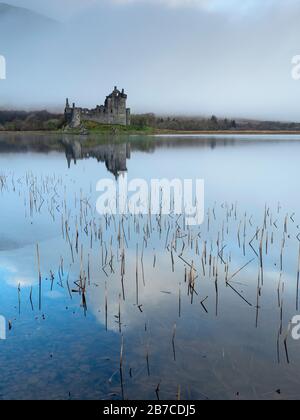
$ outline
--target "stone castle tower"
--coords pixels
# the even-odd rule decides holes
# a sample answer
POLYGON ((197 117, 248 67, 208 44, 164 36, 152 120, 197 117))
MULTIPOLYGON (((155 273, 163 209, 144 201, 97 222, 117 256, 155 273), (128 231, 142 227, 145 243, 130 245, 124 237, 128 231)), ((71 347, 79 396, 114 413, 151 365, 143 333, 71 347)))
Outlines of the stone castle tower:
POLYGON ((99 105, 94 109, 89 109, 76 107, 75 102, 71 108, 68 100, 66 100, 65 115, 66 124, 71 128, 76 128, 80 127, 83 120, 94 121, 102 124, 119 125, 130 125, 130 109, 126 107, 127 97, 124 90, 120 91, 115 87, 112 93, 106 97, 104 105, 99 105))

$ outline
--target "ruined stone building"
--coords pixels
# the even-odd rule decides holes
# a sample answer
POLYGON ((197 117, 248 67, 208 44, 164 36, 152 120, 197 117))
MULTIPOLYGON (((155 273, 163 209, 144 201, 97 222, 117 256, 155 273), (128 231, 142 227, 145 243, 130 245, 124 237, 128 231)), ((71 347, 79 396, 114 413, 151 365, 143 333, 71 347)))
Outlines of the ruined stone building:
POLYGON ((76 128, 80 127, 83 120, 94 121, 102 124, 117 125, 130 125, 130 109, 126 107, 127 97, 124 90, 120 91, 115 87, 112 93, 106 97, 104 105, 99 105, 94 109, 89 109, 76 107, 75 102, 71 108, 68 100, 66 100, 65 115, 66 125, 71 128, 76 128))

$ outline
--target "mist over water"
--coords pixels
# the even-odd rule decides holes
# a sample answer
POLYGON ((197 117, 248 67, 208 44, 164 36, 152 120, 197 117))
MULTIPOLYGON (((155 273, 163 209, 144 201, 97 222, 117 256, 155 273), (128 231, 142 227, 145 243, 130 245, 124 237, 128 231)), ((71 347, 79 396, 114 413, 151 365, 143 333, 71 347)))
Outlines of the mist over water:
POLYGON ((297 1, 284 1, 268 2, 261 6, 257 1, 248 2, 248 7, 241 8, 234 2, 213 2, 214 7, 206 7, 203 2, 190 2, 188 7, 176 2, 176 7, 170 7, 170 2, 116 2, 112 1, 72 2, 66 1, 58 2, 15 1, 10 4, 30 8, 51 17, 52 21, 37 15, 27 17, 21 12, 12 11, 9 15, 0 13, 0 53, 7 58, 7 80, 0 83, 1 108, 46 108, 62 112, 66 95, 83 106, 92 107, 101 103, 114 85, 125 88, 129 95, 129 104, 134 112, 146 112, 225 116, 300 121, 299 105, 300 83, 291 78, 291 58, 300 52, 298 19, 300 7, 297 1))

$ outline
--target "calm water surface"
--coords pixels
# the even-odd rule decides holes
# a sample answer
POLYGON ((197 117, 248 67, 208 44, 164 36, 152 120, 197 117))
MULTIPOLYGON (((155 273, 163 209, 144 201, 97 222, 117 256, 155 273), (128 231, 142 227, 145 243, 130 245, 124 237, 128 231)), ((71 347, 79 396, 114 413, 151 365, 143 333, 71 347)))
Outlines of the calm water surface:
POLYGON ((64 145, 58 146, 54 137, 29 136, 9 136, 0 134, 0 312, 7 320, 7 340, 0 342, 0 398, 5 399, 237 399, 295 399, 300 397, 300 342, 292 340, 288 331, 290 319, 298 313, 297 285, 300 209, 299 190, 300 168, 300 137, 229 137, 186 136, 176 137, 134 137, 123 140, 104 139, 97 147, 88 146, 89 139, 83 140, 83 145, 71 138, 61 138, 64 145), (96 212, 96 182, 103 177, 115 180, 126 170, 129 178, 203 178, 205 182, 205 222, 201 227, 187 228, 177 216, 150 219, 146 216, 122 218, 100 217, 96 212), (39 249, 41 282, 39 278, 37 244, 39 249))

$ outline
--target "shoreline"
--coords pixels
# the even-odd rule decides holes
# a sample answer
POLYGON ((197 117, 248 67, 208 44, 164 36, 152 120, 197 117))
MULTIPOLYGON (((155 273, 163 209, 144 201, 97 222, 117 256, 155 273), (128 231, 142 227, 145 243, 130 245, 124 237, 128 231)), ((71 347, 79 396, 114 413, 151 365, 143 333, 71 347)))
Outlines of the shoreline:
POLYGON ((172 131, 164 133, 158 133, 159 136, 159 134, 170 135, 175 135, 173 134, 180 135, 233 135, 300 135, 300 131, 260 131, 253 130, 249 131, 176 131, 172 132, 172 131))
POLYGON ((45 131, 41 130, 33 131, 10 131, 2 130, 0 134, 11 135, 55 135, 70 135, 74 136, 107 135, 116 136, 141 135, 148 136, 171 135, 229 135, 273 135, 300 135, 300 131, 290 131, 280 130, 276 131, 272 130, 249 130, 245 131, 241 130, 229 131, 189 131, 155 130, 151 132, 148 130, 142 131, 135 130, 124 132, 117 132, 117 133, 101 131, 91 131, 86 134, 81 134, 77 132, 51 131, 45 131))

